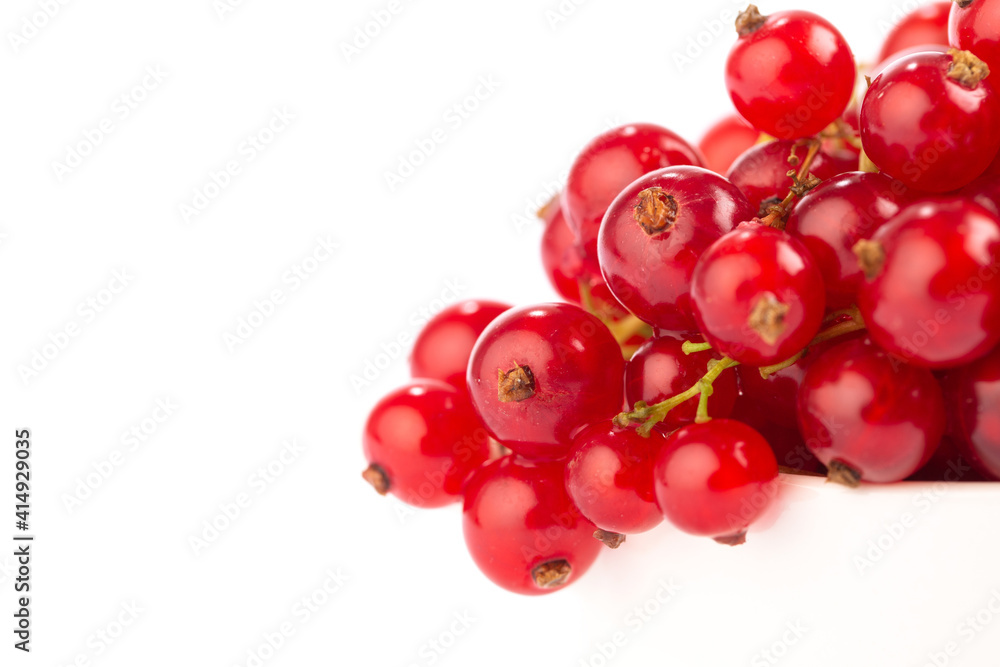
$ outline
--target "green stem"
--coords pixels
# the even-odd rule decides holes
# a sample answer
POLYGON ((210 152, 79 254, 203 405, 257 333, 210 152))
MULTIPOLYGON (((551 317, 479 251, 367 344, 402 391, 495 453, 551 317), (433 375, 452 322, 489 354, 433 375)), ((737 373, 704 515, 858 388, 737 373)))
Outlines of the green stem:
POLYGON ((684 341, 682 345, 682 351, 687 355, 699 352, 711 350, 712 348, 711 344, 707 343, 696 343, 692 341, 684 341))

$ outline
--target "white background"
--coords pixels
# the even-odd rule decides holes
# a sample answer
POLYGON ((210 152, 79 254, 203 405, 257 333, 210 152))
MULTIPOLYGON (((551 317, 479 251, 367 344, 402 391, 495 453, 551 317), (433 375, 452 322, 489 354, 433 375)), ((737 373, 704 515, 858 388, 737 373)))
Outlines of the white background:
MULTIPOLYGON (((393 348, 440 299, 487 297, 523 304, 554 298, 537 261, 540 229, 528 216, 558 183, 579 147, 606 127, 630 121, 660 122, 693 140, 729 108, 721 73, 737 2, 622 2, 544 2, 406 1, 358 54, 343 51, 388 2, 245 1, 230 8, 212 0, 48 2, 57 9, 38 31, 27 28, 45 2, 8 0, 0 13, 3 107, 0 171, 0 424, 8 444, 0 448, 0 544, 0 664, 53 665, 698 665, 882 665, 995 665, 1000 638, 1000 576, 1000 493, 987 486, 934 489, 912 486, 851 492, 808 481, 787 483, 779 508, 736 549, 661 528, 606 553, 581 582, 553 596, 526 599, 501 591, 480 575, 463 548, 459 507, 410 514, 394 499, 379 498, 361 481, 360 429, 373 402, 407 380, 406 349, 393 348), (32 653, 14 651, 13 641, 13 431, 26 426, 33 433, 32 653), (440 128, 444 141, 393 189, 385 177, 440 128), (278 289, 282 300, 244 342, 226 343, 229 335, 278 289), (363 386, 351 380, 380 356, 393 358, 363 386), (230 160, 240 169, 222 189, 210 186, 230 160), (295 118, 268 136, 275 110, 295 118), (89 153, 68 172, 60 167, 74 150, 89 153), (296 266, 315 269, 303 283, 289 277, 296 266), (271 142, 258 151, 245 142, 257 135, 271 142), (132 428, 147 429, 142 441, 122 438, 132 428), (182 206, 200 203, 205 210, 185 217, 182 206), (104 123, 99 144, 80 148, 104 123), (317 241, 339 246, 330 257, 317 241)), ((885 28, 905 3, 799 1, 796 6, 820 11, 842 29, 861 59, 873 58, 885 28)))

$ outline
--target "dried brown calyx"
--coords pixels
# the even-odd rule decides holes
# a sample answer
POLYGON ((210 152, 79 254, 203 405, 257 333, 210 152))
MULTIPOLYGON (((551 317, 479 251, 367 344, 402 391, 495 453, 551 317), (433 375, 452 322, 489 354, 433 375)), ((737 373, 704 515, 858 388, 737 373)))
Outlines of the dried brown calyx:
POLYGON ((987 64, 970 52, 952 48, 947 51, 952 57, 952 62, 948 71, 948 76, 957 81, 965 87, 971 89, 976 88, 981 80, 989 76, 990 70, 987 64))
POLYGON ((745 10, 738 15, 735 24, 737 32, 740 37, 746 36, 754 32, 762 26, 767 17, 759 12, 757 6, 750 4, 745 10))
POLYGON ((774 345, 785 329, 785 318, 789 310, 788 306, 777 299, 774 294, 768 292, 761 296, 752 309, 747 321, 748 325, 769 345, 774 345))
POLYGON ((865 276, 867 280, 872 280, 880 274, 884 265, 886 258, 884 247, 877 241, 861 239, 851 248, 858 260, 858 264, 865 276))
POLYGON ((861 473, 855 469, 836 458, 829 463, 827 477, 828 481, 845 485, 852 488, 859 486, 861 479, 861 473))
POLYGON ((512 369, 506 372, 498 369, 498 397, 501 402, 513 402, 525 400, 534 396, 536 386, 535 379, 530 367, 517 365, 512 369))
POLYGON ((381 467, 376 464, 370 464, 369 467, 362 472, 362 477, 381 495, 386 495, 390 487, 390 482, 387 474, 381 467))
POLYGON ((598 529, 593 533, 593 537, 597 539, 611 549, 616 549, 627 540, 624 534, 598 529))
POLYGON ((533 580, 538 587, 545 589, 549 589, 556 588, 566 583, 572 571, 570 563, 564 559, 559 559, 542 563, 533 568, 531 574, 533 580))
POLYGON ((634 208, 634 219, 647 234, 652 236, 667 230, 673 225, 677 218, 678 206, 676 199, 662 188, 653 186, 640 192, 638 196, 640 202, 634 208))

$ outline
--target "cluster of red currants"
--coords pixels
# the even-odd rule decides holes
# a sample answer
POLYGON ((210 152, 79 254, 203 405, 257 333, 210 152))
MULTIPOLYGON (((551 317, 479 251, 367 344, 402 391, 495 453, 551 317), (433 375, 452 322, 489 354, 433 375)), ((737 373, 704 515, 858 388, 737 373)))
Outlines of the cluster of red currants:
POLYGON ((543 209, 542 261, 563 302, 518 308, 487 301, 466 301, 435 316, 415 341, 411 358, 412 382, 376 404, 364 430, 365 480, 415 506, 434 507, 462 500, 466 543, 477 565, 494 582, 517 593, 540 594, 560 589, 583 574, 601 550, 667 520, 686 532, 737 545, 776 496, 778 473, 819 474, 848 485, 917 479, 1000 480, 1000 97, 988 76, 1000 68, 1000 0, 931 3, 905 18, 888 37, 855 105, 856 62, 843 36, 826 20, 806 11, 782 11, 763 17, 753 4, 740 15, 724 78, 738 113, 714 126, 696 147, 656 124, 633 124, 607 131, 587 145, 572 166, 563 194, 543 209))

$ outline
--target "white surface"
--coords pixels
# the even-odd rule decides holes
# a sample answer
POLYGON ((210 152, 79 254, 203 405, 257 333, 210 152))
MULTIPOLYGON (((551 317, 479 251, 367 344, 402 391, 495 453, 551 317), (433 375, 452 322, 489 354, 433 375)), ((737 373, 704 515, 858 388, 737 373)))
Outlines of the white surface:
MULTIPOLYGON (((361 480, 360 428, 373 402, 406 379, 405 350, 358 391, 350 380, 400 337, 412 338, 435 299, 486 297, 524 304, 553 298, 536 258, 540 227, 526 220, 584 142, 607 126, 629 121, 658 121, 695 140, 709 122, 729 111, 721 73, 737 2, 405 2, 383 31, 349 62, 340 47, 390 2, 244 1, 220 18, 213 0, 154 3, 95 0, 65 3, 16 54, 8 35, 0 52, 4 104, 0 200, 1 424, 0 491, 0 616, 4 617, 0 665, 252 665, 265 636, 288 633, 264 665, 941 665, 993 665, 1000 645, 999 492, 986 486, 951 488, 931 501, 914 485, 853 493, 805 480, 786 488, 780 518, 733 549, 661 528, 602 558, 584 580, 557 595, 528 599, 507 594, 482 578, 463 549, 458 508, 399 515, 400 504, 374 496, 361 480), (33 430, 33 645, 30 656, 12 649, 13 430, 33 430), (384 174, 438 129, 445 140, 405 182, 390 193, 384 174), (112 132, 61 182, 52 166, 106 118, 112 132), (247 341, 231 351, 224 337, 277 289, 282 301, 247 341), (186 223, 180 210, 232 160, 239 171, 204 211, 186 223), (25 383, 16 369, 73 323, 80 329, 37 376, 25 383), (189 539, 240 498, 245 505, 229 527, 196 555, 189 539), (117 451, 113 472, 83 503, 68 510, 64 498, 117 451), (496 86, 465 119, 451 110, 491 77, 496 86), (243 143, 274 121, 275 139, 260 152, 243 143), (680 68, 673 58, 701 35, 703 53, 680 68), (857 563, 880 538, 888 550, 862 571, 857 563), (120 97, 145 83, 127 116, 120 97), (133 426, 152 433, 142 442, 122 438, 133 426), (287 273, 299 265, 316 269, 304 282, 287 273), (118 633, 117 620, 130 623, 109 646, 98 632, 118 633), (897 539, 891 533, 906 513, 914 516, 897 539), (559 7, 574 9, 565 21, 549 24, 559 7), (331 257, 317 243, 328 238, 340 246, 331 257), (954 640, 958 655, 931 658, 954 640), (980 632, 966 621, 985 608, 980 632), (90 298, 107 302, 91 315, 90 298), (176 404, 168 417, 156 401, 176 404)), ((811 2, 842 29, 863 59, 876 53, 882 28, 905 3, 811 2)), ((0 13, 0 29, 16 31, 40 9, 31 0, 8 0, 0 13)))

